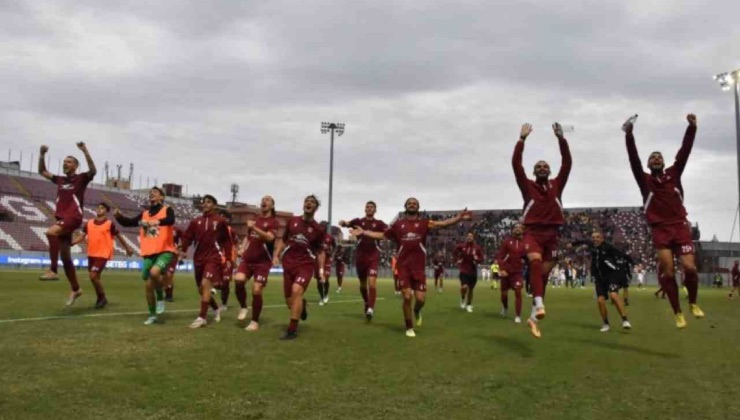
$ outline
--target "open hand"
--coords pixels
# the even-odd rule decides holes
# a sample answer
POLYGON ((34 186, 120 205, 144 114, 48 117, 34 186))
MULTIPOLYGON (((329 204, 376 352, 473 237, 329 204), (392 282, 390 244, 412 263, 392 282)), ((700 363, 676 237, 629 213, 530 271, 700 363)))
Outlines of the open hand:
POLYGON ((530 123, 526 123, 522 125, 520 133, 520 138, 525 140, 528 136, 533 130, 532 126, 530 123))
POLYGON ((558 139, 559 137, 559 139, 563 137, 563 130, 561 125, 558 122, 554 122, 552 126, 554 134, 555 134, 558 139))

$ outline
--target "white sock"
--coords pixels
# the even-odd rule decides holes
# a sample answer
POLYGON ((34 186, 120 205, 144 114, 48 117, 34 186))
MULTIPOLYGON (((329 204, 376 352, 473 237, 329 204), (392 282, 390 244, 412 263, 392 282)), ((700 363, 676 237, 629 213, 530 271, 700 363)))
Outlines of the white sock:
POLYGON ((530 317, 529 317, 532 321, 537 322, 536 313, 536 306, 532 306, 530 317))
POLYGON ((542 297, 535 297, 534 299, 534 303, 535 307, 543 307, 544 305, 542 297))

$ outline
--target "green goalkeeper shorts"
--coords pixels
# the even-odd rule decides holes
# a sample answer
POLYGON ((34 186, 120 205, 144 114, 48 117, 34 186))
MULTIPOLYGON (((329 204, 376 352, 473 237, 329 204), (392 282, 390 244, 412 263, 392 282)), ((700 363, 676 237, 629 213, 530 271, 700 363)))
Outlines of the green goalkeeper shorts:
POLYGON ((150 272, 153 267, 156 266, 160 268, 160 272, 165 273, 167 268, 173 260, 176 254, 169 252, 163 252, 155 255, 147 256, 143 258, 142 273, 142 280, 148 280, 149 278, 150 272))

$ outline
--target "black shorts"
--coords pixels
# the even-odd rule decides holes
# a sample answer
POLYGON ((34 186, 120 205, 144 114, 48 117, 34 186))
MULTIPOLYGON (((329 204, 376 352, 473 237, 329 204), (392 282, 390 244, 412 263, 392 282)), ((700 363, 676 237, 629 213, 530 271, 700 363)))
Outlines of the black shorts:
POLYGON ((622 286, 619 277, 616 275, 611 275, 604 278, 596 278, 595 285, 596 293, 598 297, 603 297, 608 299, 609 293, 617 293, 622 286))
POLYGON ((621 283, 620 282, 620 287, 625 288, 629 288, 629 284, 630 286, 631 279, 629 275, 625 273, 620 273, 621 283))
POLYGON ((475 287, 477 283, 477 273, 473 274, 470 274, 460 273, 459 278, 462 285, 466 285, 471 288, 475 287))

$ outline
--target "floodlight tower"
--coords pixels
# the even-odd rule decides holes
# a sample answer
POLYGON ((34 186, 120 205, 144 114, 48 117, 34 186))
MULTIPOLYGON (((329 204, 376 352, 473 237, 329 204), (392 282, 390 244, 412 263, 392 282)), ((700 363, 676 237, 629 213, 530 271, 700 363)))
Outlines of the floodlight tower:
POLYGON ((239 185, 235 183, 232 183, 230 187, 230 189, 232 196, 232 206, 234 206, 239 192, 239 185))
POLYGON ((723 91, 726 91, 732 89, 734 92, 735 118, 736 132, 736 139, 738 175, 738 211, 740 211, 740 98, 740 69, 736 69, 736 70, 715 75, 714 78, 719 84, 723 91))
POLYGON ((344 132, 345 127, 345 123, 322 122, 321 127, 321 133, 323 134, 330 133, 330 163, 329 186, 328 211, 328 222, 327 233, 331 234, 332 220, 332 207, 333 185, 333 176, 334 146, 334 136, 336 131, 337 136, 341 136, 344 132))

